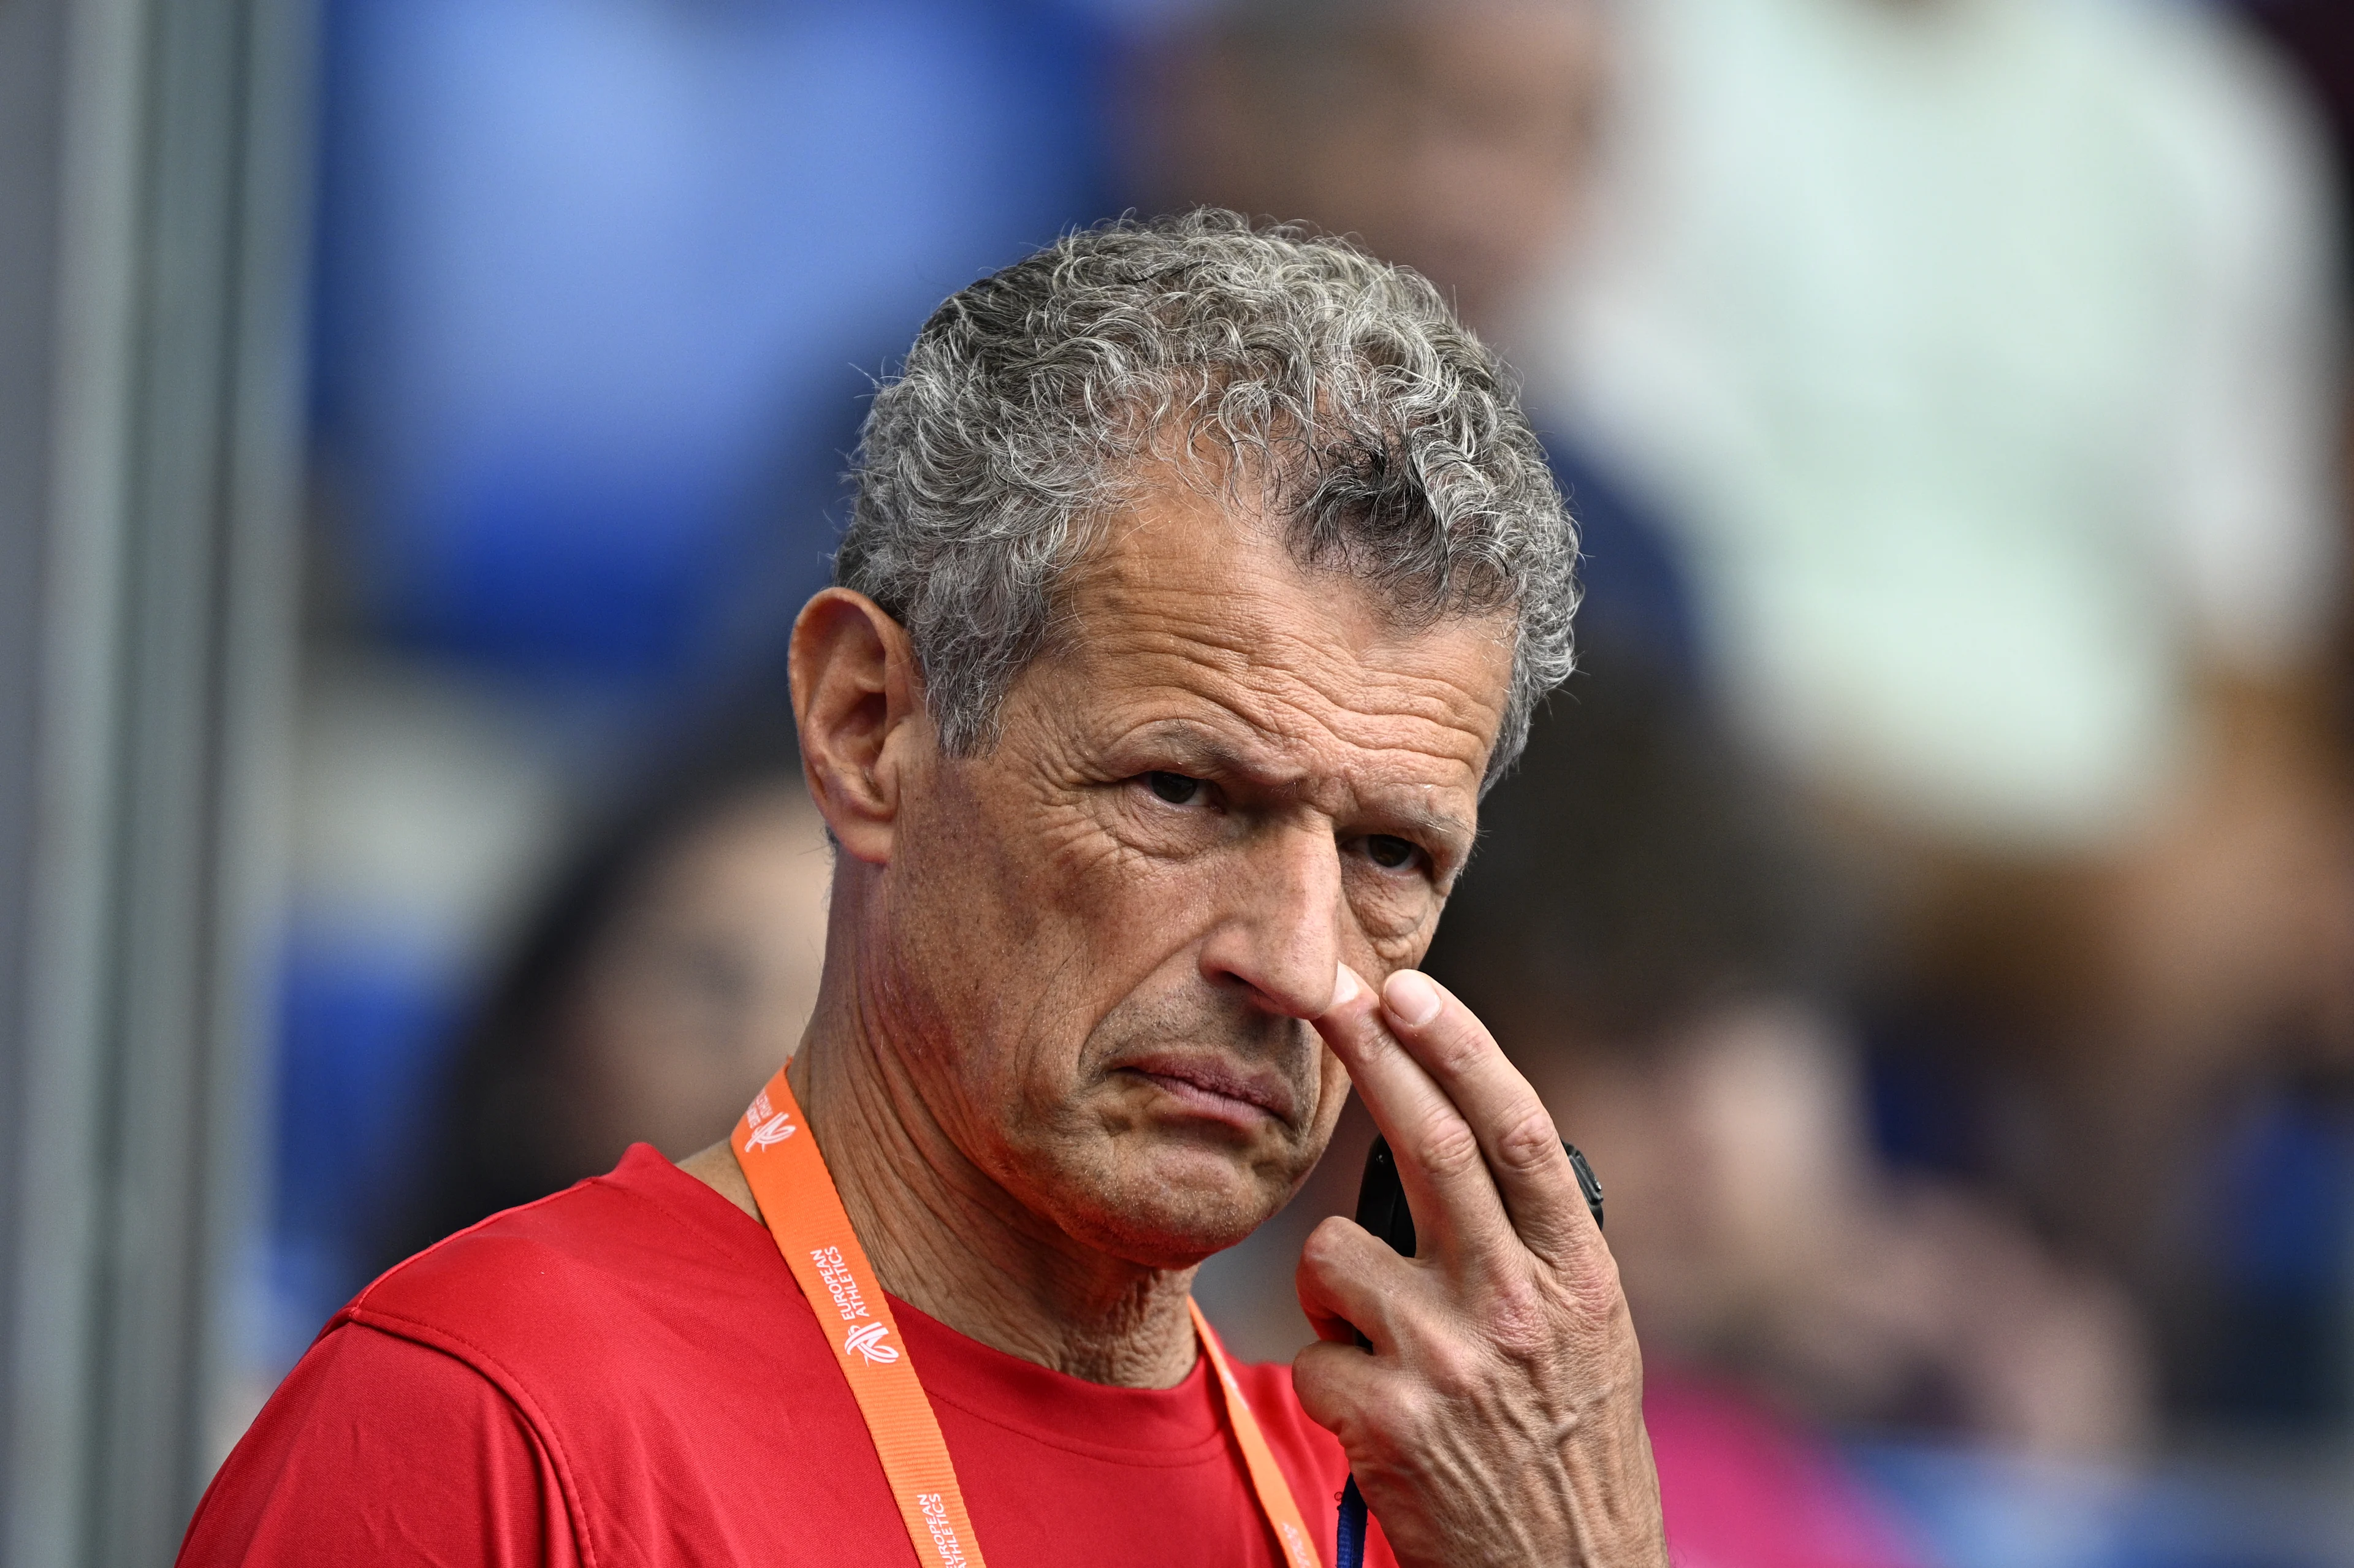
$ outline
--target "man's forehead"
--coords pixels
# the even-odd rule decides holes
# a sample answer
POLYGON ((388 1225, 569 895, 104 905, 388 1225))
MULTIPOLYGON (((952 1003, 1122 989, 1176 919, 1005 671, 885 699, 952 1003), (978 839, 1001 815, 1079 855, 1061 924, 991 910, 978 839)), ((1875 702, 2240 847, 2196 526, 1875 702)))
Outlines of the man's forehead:
POLYGON ((1059 643, 1131 722, 1209 751, 1247 747, 1255 756, 1222 760, 1269 764, 1287 753, 1304 768, 1335 747, 1385 756, 1396 770, 1431 779, 1432 764, 1448 763, 1475 791, 1500 725, 1511 666, 1511 621, 1506 616, 1410 620, 1383 607, 1376 588, 1336 570, 1302 567, 1285 546, 1277 524, 1233 499, 1177 488, 1156 494, 1110 527, 1073 584, 1059 643))

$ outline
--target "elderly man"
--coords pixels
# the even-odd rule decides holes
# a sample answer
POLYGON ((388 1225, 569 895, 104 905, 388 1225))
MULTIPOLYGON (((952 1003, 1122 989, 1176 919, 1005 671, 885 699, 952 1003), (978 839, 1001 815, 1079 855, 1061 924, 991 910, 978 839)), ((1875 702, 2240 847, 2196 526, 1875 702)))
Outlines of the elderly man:
POLYGON ((1372 1557, 1412 1563, 1664 1564, 1635 1340, 1615 1273, 1544 1108, 1474 1017, 1414 969, 1471 847, 1479 792, 1520 747, 1533 704, 1567 669, 1573 537, 1543 460, 1494 361, 1416 276, 1216 213, 1081 233, 959 293, 929 321, 865 427, 857 506, 836 574, 797 622, 790 674, 810 785, 839 846, 822 1000, 801 1047, 725 1144, 673 1167, 641 1147, 608 1176, 484 1223, 393 1270, 345 1309, 271 1401, 200 1506, 181 1561, 638 1563, 1312 1563, 1334 1553, 1333 1499, 1352 1469, 1379 1524, 1372 1557), (1298 1283, 1323 1340, 1286 1369, 1231 1366, 1188 1299, 1193 1269, 1278 1209, 1320 1157, 1352 1081, 1396 1147, 1422 1248, 1409 1259, 1341 1220, 1313 1236, 1298 1283))

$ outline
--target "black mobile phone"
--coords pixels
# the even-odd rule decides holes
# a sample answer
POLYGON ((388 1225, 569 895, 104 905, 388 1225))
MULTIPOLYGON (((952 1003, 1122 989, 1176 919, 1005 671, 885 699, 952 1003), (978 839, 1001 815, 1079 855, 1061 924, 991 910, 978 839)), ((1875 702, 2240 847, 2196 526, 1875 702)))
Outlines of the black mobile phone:
MULTIPOLYGON (((1395 1159, 1384 1138, 1377 1135, 1368 1154, 1354 1215, 1358 1224, 1404 1255, 1413 1255, 1416 1242, 1415 1223, 1402 1186, 1395 1159)), ((1563 1146, 1597 1227, 1604 1223, 1603 1188, 1583 1153, 1564 1139, 1563 1146)))

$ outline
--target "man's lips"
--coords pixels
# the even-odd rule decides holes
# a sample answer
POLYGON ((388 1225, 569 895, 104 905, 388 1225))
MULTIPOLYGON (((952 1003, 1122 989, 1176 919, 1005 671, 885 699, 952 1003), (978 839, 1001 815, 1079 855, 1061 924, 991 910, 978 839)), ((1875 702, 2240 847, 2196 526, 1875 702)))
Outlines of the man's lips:
POLYGON ((1277 1073, 1246 1069, 1225 1058, 1162 1053, 1123 1065, 1121 1070, 1141 1076, 1198 1112, 1243 1126, 1254 1125, 1264 1116, 1289 1124, 1295 1116, 1296 1099, 1290 1086, 1277 1073))

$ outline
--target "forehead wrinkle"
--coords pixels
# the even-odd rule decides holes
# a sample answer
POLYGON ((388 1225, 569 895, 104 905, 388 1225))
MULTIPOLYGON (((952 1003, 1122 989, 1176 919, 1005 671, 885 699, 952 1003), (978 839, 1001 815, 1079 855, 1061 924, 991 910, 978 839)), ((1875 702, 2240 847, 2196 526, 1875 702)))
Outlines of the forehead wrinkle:
POLYGON ((1231 620, 1204 628, 1214 641, 1195 639, 1191 627, 1145 626, 1125 621, 1072 649, 1130 719, 1118 727, 1127 736, 1158 731, 1220 770, 1338 816, 1372 812, 1457 857, 1469 853, 1479 787, 1493 735, 1473 715, 1494 720, 1494 708, 1462 681, 1380 667, 1328 649, 1317 639, 1287 635, 1257 643, 1231 634, 1231 620), (1430 805, 1431 796, 1462 796, 1455 812, 1430 805), (1177 693, 1193 713, 1169 711, 1169 698, 1177 693))
MULTIPOLYGON (((1053 658, 1075 665, 1083 681, 1131 712, 1156 686, 1230 715, 1252 741, 1246 751, 1225 759, 1277 787, 1295 788, 1320 774, 1374 775, 1419 793, 1458 787, 1474 802, 1504 709, 1513 642, 1481 618, 1403 625, 1345 573, 1301 567, 1261 510, 1182 489, 1162 490, 1114 520, 1074 581, 1053 658), (1433 763, 1466 770, 1460 781, 1431 779, 1433 763)), ((1436 829, 1453 820, 1425 810, 1416 820, 1436 829)))
POLYGON ((1408 774, 1425 774, 1433 760, 1455 763, 1468 769, 1467 785, 1475 789, 1492 737, 1473 715, 1483 714, 1478 695, 1466 685, 1419 673, 1384 669, 1345 655, 1336 656, 1310 641, 1286 638, 1239 654, 1203 660, 1193 649, 1169 649, 1168 657, 1208 670, 1210 680, 1175 682, 1299 758, 1297 766, 1312 770, 1320 756, 1335 746, 1385 773, 1405 763, 1408 774))
MULTIPOLYGON (((1161 483, 1149 486, 1126 511, 1102 520, 1097 544, 1076 566, 1066 591, 1062 627, 1067 634, 1094 613, 1147 618, 1166 612, 1172 599, 1197 598, 1212 609, 1204 625, 1225 627, 1246 620, 1261 633, 1279 633, 1291 623, 1269 586, 1287 578, 1338 624, 1345 619, 1361 646, 1430 630, 1429 620, 1381 603, 1367 584, 1339 566, 1310 566, 1293 550, 1288 525, 1271 508, 1268 496, 1239 488, 1233 454, 1196 454, 1221 483, 1189 482, 1167 477, 1174 471, 1160 463, 1161 483), (1248 618, 1246 606, 1262 612, 1248 618)), ((1241 472, 1257 471, 1256 462, 1245 457, 1239 463, 1241 472)))
POLYGON ((1345 656, 1335 658, 1310 641, 1284 638, 1282 647, 1207 646, 1181 631, 1163 629, 1131 646, 1128 638, 1105 638, 1086 647, 1078 662, 1100 669, 1108 681, 1129 683, 1139 700, 1154 688, 1185 694, 1233 715, 1254 734, 1289 748, 1314 748, 1326 739, 1363 752, 1405 752, 1479 767, 1490 738, 1464 711, 1479 714, 1485 705, 1468 684, 1418 673, 1387 670, 1345 656))
MULTIPOLYGON (((1405 633, 1373 630, 1369 620, 1355 628, 1304 628, 1296 608, 1269 603, 1268 596, 1246 587, 1184 584, 1161 586, 1150 596, 1091 608, 1075 617, 1064 653, 1081 662, 1123 662, 1140 656, 1161 655, 1215 672, 1281 702, 1285 684, 1310 690, 1336 713, 1415 717, 1471 736, 1462 718, 1467 711, 1492 719, 1500 713, 1500 677, 1494 692, 1484 691, 1484 660, 1424 660, 1428 668, 1415 669, 1382 657, 1426 649, 1453 632, 1482 627, 1483 621, 1450 620, 1405 633), (1386 713, 1375 713, 1352 699, 1379 693, 1387 698, 1386 713)), ((1510 662, 1508 639, 1486 643, 1500 666, 1510 662)))

